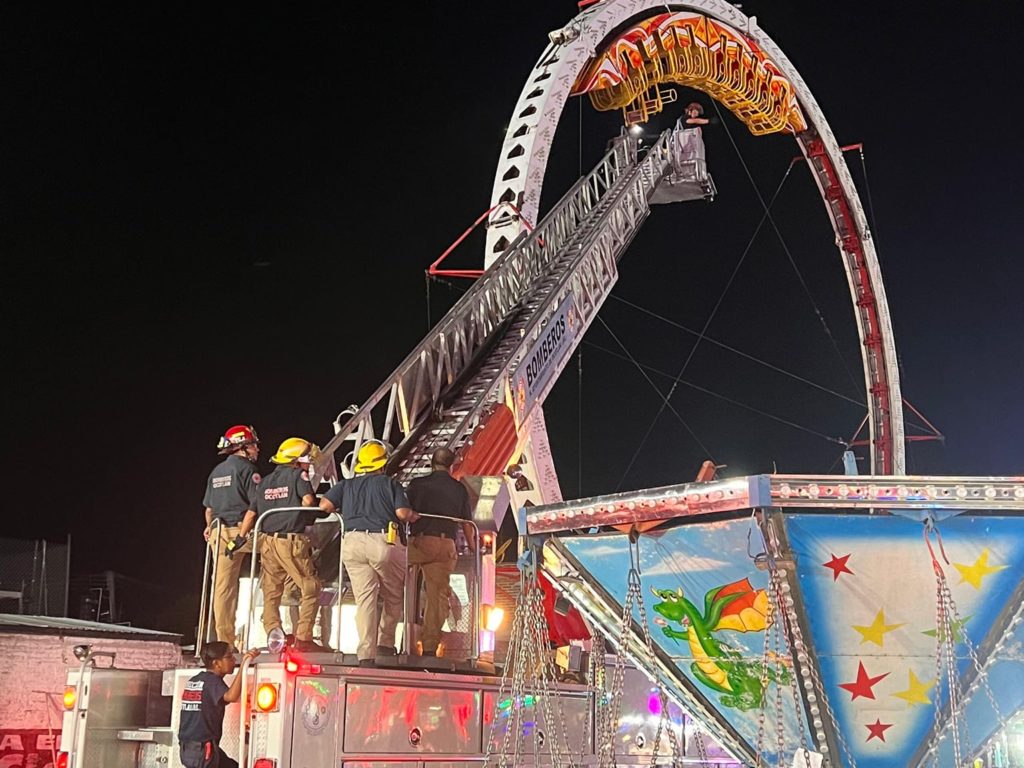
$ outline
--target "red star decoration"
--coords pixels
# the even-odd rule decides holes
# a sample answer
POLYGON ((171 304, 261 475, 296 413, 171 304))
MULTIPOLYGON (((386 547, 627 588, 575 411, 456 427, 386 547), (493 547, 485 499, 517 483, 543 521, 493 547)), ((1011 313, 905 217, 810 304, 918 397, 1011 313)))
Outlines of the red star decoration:
POLYGON ((875 677, 870 677, 867 673, 862 662, 859 662, 857 678, 854 682, 840 684, 840 687, 852 693, 851 702, 860 697, 875 699, 873 692, 872 687, 889 674, 888 672, 875 677))
POLYGON ((847 567, 847 562, 852 554, 847 554, 839 558, 832 552, 832 559, 822 565, 833 570, 834 582, 837 581, 841 573, 848 573, 854 576, 854 572, 847 567))
POLYGON ((883 742, 885 742, 885 738, 884 733, 886 729, 891 728, 894 724, 884 724, 880 722, 880 719, 876 718, 876 722, 873 724, 865 724, 865 726, 870 732, 866 742, 870 741, 874 738, 877 738, 883 742))

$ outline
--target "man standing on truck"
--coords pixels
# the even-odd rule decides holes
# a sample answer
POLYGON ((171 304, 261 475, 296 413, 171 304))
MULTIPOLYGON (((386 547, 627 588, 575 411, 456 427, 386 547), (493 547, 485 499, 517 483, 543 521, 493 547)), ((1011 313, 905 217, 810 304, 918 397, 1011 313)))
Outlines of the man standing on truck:
POLYGON ((281 599, 288 579, 300 590, 298 619, 295 628, 295 647, 301 651, 318 651, 323 649, 312 641, 321 588, 313 560, 311 539, 306 533, 306 527, 327 514, 313 504, 317 502, 308 474, 309 465, 319 456, 319 449, 307 440, 293 437, 284 441, 270 461, 278 466, 260 482, 257 494, 257 511, 261 516, 273 509, 307 507, 309 511, 278 512, 263 519, 259 547, 262 565, 262 586, 264 601, 262 621, 267 634, 282 626, 280 611, 281 599))
POLYGON ((374 667, 376 656, 392 656, 397 653, 395 642, 397 625, 402 615, 407 562, 406 549, 399 535, 399 524, 416 519, 402 485, 383 471, 389 457, 387 445, 378 440, 369 440, 359 448, 354 469, 356 477, 340 479, 320 500, 320 508, 328 513, 340 510, 344 525, 343 563, 351 584, 356 603, 356 622, 359 639, 357 653, 360 666, 374 667), (382 596, 383 610, 379 615, 377 606, 378 595, 382 596))
POLYGON ((208 479, 204 500, 206 526, 203 537, 216 549, 217 543, 210 540, 214 520, 219 519, 219 554, 217 558, 213 597, 213 617, 217 639, 234 645, 240 571, 244 553, 252 550, 247 538, 256 520, 256 493, 260 478, 255 463, 259 454, 259 440, 252 426, 237 425, 228 429, 218 443, 219 453, 227 457, 214 468, 208 479))
MULTIPOLYGON (((220 747, 226 705, 240 700, 242 674, 237 675, 229 687, 224 681, 224 677, 235 672, 236 663, 232 647, 227 642, 215 641, 207 644, 202 650, 201 656, 205 669, 194 676, 186 684, 182 697, 178 736, 181 764, 187 768, 238 768, 238 763, 226 755, 220 747)), ((241 657, 251 661, 260 653, 256 650, 249 650, 241 657)))
POLYGON ((421 651, 423 656, 435 656, 441 637, 441 630, 449 611, 449 577, 456 567, 457 557, 455 540, 457 524, 461 526, 471 552, 476 546, 474 527, 468 522, 473 517, 467 488, 451 476, 451 468, 455 461, 455 454, 449 448, 439 448, 431 456, 431 474, 411 480, 408 487, 408 495, 412 508, 422 516, 412 527, 408 553, 409 565, 420 565, 426 585, 426 601, 421 651), (461 524, 448 520, 433 519, 431 515, 456 518, 467 521, 461 524))

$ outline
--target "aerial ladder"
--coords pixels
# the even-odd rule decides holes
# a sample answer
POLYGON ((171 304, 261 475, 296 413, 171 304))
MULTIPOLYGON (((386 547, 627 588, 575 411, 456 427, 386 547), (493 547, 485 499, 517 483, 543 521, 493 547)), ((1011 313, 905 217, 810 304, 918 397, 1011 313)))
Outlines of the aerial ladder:
POLYGON ((646 151, 639 150, 637 138, 624 132, 592 171, 575 183, 533 231, 521 233, 361 407, 343 412, 348 420, 335 422, 336 436, 323 448, 316 478, 333 478, 336 466, 348 475, 360 445, 369 439, 381 439, 396 449, 386 470, 404 484, 429 471, 431 453, 438 447, 450 447, 462 461, 461 475, 502 475, 522 437, 522 427, 541 404, 617 280, 617 263, 648 215, 653 197, 662 202, 713 197, 715 189, 705 165, 700 130, 678 126, 663 133, 646 151), (544 384, 526 399, 512 390, 515 375, 544 341, 558 310, 569 305, 575 328, 553 357, 544 356, 544 384), (501 406, 508 406, 514 417, 515 435, 496 428, 486 437, 491 449, 468 455, 488 425, 498 422, 501 406), (339 457, 343 445, 352 449, 339 457))

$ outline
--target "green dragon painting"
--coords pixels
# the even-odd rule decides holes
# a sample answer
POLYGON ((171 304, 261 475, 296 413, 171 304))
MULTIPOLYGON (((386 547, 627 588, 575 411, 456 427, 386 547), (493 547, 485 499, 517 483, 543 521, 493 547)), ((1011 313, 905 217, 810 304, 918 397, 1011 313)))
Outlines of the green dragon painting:
POLYGON ((721 695, 720 701, 725 706, 746 711, 763 706, 765 690, 762 674, 770 681, 787 685, 790 679, 790 670, 771 664, 765 665, 759 660, 744 659, 742 654, 717 638, 715 633, 722 630, 745 632, 765 630, 771 623, 771 610, 765 590, 754 590, 748 578, 710 590, 705 596, 703 616, 683 594, 683 590, 651 589, 660 600, 652 608, 661 618, 655 619, 666 636, 676 641, 686 640, 694 659, 690 669, 697 680, 721 695), (679 624, 681 630, 667 624, 665 620, 679 624))

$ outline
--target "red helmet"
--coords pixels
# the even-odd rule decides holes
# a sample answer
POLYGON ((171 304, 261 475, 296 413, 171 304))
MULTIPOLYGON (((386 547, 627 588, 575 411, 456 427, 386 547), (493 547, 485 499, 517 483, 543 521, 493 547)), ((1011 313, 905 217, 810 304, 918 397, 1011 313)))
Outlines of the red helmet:
POLYGON ((229 428, 220 439, 217 446, 220 454, 232 453, 249 445, 255 445, 260 442, 253 427, 245 425, 237 425, 229 428))

